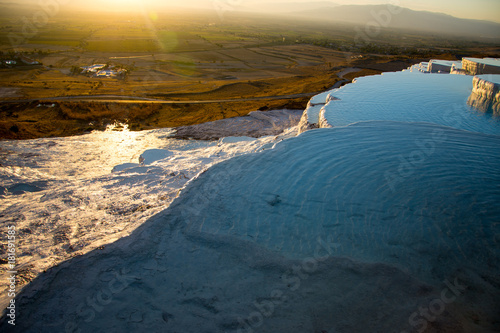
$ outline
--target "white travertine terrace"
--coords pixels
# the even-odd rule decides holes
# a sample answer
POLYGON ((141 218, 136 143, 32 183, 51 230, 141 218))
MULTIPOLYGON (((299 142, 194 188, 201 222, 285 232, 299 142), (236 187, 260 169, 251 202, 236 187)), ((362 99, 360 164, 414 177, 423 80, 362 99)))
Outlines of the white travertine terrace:
POLYGON ((470 75, 493 74, 500 74, 500 59, 496 58, 486 58, 482 59, 478 58, 462 58, 462 66, 465 71, 470 75))
POLYGON ((473 82, 473 89, 471 94, 467 102, 469 105, 481 111, 486 112, 491 112, 495 115, 500 115, 500 75, 480 75, 474 77, 473 82))
MULTIPOLYGON (((230 124, 225 123, 195 128, 204 132, 225 124, 227 133, 234 127, 241 127, 240 137, 208 142, 172 140, 170 129, 139 132, 93 133, 81 137, 55 138, 8 143, 7 166, 0 167, 0 180, 27 186, 27 180, 45 180, 38 192, 4 196, 11 204, 1 215, 16 223, 20 234, 18 248, 39 256, 29 264, 70 255, 69 259, 39 275, 17 295, 15 304, 21 310, 15 327, 0 319, 0 332, 248 332, 412 332, 424 323, 431 329, 454 333, 498 331, 498 313, 500 262, 500 120, 488 113, 477 112, 465 104, 473 85, 473 76, 425 74, 417 64, 406 71, 360 78, 353 83, 315 96, 304 113, 302 126, 322 128, 295 136, 295 130, 257 139, 242 136, 248 120, 278 125, 277 116, 258 113, 230 124), (428 322, 417 316, 422 310, 440 312, 428 322), (95 251, 77 252, 86 246, 95 246, 95 251), (36 162, 29 165, 26 157, 38 156, 36 162), (86 159, 96 155, 101 158, 91 164, 86 159), (108 232, 105 238, 97 238, 101 229, 108 232), (111 173, 107 167, 114 160, 117 164, 111 173), (33 247, 32 239, 45 240, 33 247)), ((474 77, 474 89, 480 97, 498 99, 498 75, 474 77)))
POLYGON ((461 61, 454 61, 440 60, 432 59, 428 64, 427 71, 431 73, 449 73, 451 72, 453 68, 461 68, 462 64, 461 61))

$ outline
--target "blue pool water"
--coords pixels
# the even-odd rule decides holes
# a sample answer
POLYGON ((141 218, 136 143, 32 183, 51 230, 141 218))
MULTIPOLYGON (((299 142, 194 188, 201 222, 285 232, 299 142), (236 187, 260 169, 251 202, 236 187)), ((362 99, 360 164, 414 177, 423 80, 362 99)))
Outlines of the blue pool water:
POLYGON ((385 73, 381 75, 358 78, 356 82, 331 92, 330 95, 339 99, 330 101, 325 107, 325 118, 331 126, 344 126, 361 121, 382 120, 408 122, 428 122, 464 130, 497 135, 500 135, 500 118, 477 111, 467 105, 467 100, 472 90, 472 76, 439 74, 418 74, 407 71, 403 72, 385 73))

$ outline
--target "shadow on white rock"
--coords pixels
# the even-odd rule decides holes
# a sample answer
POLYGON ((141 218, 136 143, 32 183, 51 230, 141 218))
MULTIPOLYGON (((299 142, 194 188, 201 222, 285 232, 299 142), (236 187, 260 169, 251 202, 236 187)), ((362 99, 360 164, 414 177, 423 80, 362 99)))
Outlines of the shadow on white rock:
POLYGON ((173 152, 163 149, 152 149, 144 151, 139 158, 139 162, 144 165, 148 165, 158 161, 163 160, 169 157, 173 156, 173 152))

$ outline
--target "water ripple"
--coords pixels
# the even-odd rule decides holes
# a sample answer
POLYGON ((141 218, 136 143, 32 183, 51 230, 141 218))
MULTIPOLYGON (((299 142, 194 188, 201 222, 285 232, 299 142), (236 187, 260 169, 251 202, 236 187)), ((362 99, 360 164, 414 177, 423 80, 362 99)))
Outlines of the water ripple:
POLYGON ((237 158, 216 166, 191 184, 174 207, 195 207, 197 215, 188 217, 187 232, 194 230, 218 234, 222 233, 258 243, 270 249, 278 249, 284 255, 296 258, 304 258, 313 255, 319 237, 331 236, 339 246, 335 255, 353 257, 361 260, 394 264, 417 270, 424 259, 431 261, 443 255, 454 268, 464 265, 477 265, 493 258, 500 259, 500 253, 495 235, 500 233, 499 225, 492 223, 500 219, 499 210, 493 207, 500 199, 500 137, 473 133, 434 125, 388 122, 365 122, 342 128, 324 129, 307 133, 278 145, 274 151, 237 158), (412 151, 420 152, 416 141, 423 138, 431 138, 440 132, 439 140, 434 142, 432 153, 421 152, 421 159, 412 164, 407 161, 412 151), (209 197, 207 201, 200 203, 199 196, 209 197))

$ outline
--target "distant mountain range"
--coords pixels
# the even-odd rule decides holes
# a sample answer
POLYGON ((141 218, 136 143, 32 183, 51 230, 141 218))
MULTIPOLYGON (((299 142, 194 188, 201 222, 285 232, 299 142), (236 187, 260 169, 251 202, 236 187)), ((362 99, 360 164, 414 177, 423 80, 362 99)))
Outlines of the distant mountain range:
POLYGON ((311 8, 306 10, 296 11, 294 15, 320 20, 335 22, 343 22, 366 26, 372 24, 377 24, 383 27, 398 29, 402 29, 437 33, 444 34, 452 34, 462 36, 469 36, 500 39, 500 24, 495 22, 457 18, 446 14, 423 11, 416 11, 400 7, 385 5, 346 5, 331 7, 332 6, 311 8))
POLYGON ((260 3, 257 5, 242 6, 238 9, 245 11, 256 11, 266 13, 286 13, 286 14, 325 8, 334 8, 340 5, 330 1, 312 1, 310 2, 293 2, 275 3, 271 2, 265 3, 260 3))

